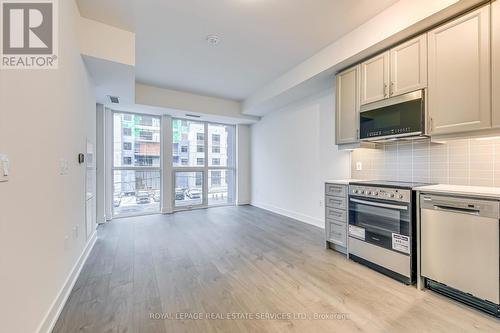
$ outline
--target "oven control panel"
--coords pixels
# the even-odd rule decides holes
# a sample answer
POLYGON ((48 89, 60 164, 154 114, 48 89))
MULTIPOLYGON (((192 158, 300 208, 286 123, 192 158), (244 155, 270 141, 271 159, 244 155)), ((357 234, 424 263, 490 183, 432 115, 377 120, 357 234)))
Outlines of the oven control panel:
POLYGON ((402 189, 383 187, 376 187, 353 185, 349 185, 349 194, 355 196, 385 200, 409 203, 411 200, 411 190, 406 189, 402 189))

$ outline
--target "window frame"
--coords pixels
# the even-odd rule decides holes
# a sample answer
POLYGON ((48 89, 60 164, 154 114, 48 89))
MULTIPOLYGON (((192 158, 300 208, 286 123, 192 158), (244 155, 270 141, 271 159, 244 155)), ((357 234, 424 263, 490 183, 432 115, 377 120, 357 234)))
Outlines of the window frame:
MULTIPOLYGON (((171 175, 172 179, 172 187, 171 192, 173 212, 202 208, 222 206, 232 206, 236 205, 236 193, 237 189, 236 180, 236 125, 213 122, 188 119, 177 117, 171 117, 172 122, 177 120, 182 121, 190 121, 199 123, 203 123, 204 129, 203 137, 204 155, 204 166, 175 166, 171 165, 172 171, 171 175), (233 136, 231 145, 232 165, 228 165, 224 166, 220 165, 214 166, 209 166, 209 140, 205 139, 209 136, 208 125, 220 125, 222 126, 231 127, 233 131, 233 136), (176 206, 175 202, 176 174, 178 172, 198 172, 203 171, 202 200, 202 204, 196 205, 176 206), (232 171, 234 188, 227 190, 233 192, 233 201, 229 203, 216 204, 208 205, 208 189, 209 170, 221 170, 232 171)), ((195 141, 197 146, 202 141, 198 139, 198 134, 197 132, 195 141)), ((229 157, 229 143, 227 149, 227 154, 229 157)), ((221 147, 220 140, 216 146, 221 147)))
MULTIPOLYGON (((111 190, 112 196, 107 200, 113 200, 114 195, 115 171, 148 171, 159 172, 160 180, 159 178, 160 185, 163 181, 163 173, 162 162, 159 167, 149 166, 134 166, 135 161, 132 157, 132 165, 115 166, 115 162, 113 157, 111 160, 111 184, 113 184, 111 190)), ((132 116, 143 116, 143 115, 159 119, 160 129, 160 147, 164 139, 161 134, 163 130, 161 120, 161 116, 149 114, 137 113, 114 110, 111 110, 111 117, 112 121, 111 128, 111 136, 112 148, 114 145, 114 137, 115 131, 114 120, 116 114, 132 116)), ((112 218, 118 218, 148 215, 157 214, 161 213, 161 204, 163 195, 161 185, 160 187, 160 204, 158 212, 143 212, 123 214, 115 214, 115 208, 112 204, 112 218)), ((163 157, 163 150, 160 148, 160 162, 163 157)), ((121 129, 122 135, 127 136, 123 132, 123 126, 121 129)), ((114 148, 113 147, 111 153, 114 155, 114 148)), ((131 128, 128 129, 132 132, 131 128)), ((123 148, 122 144, 121 148, 123 148)))

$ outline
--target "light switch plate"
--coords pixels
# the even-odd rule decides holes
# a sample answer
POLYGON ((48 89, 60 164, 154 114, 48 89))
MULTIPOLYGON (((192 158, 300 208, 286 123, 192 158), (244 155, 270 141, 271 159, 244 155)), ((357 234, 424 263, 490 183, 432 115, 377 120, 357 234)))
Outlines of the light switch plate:
POLYGON ((9 171, 10 164, 7 155, 3 154, 0 154, 0 182, 6 182, 8 181, 9 171))
POLYGON ((362 162, 356 162, 356 170, 358 171, 362 171, 363 167, 362 166, 362 162))

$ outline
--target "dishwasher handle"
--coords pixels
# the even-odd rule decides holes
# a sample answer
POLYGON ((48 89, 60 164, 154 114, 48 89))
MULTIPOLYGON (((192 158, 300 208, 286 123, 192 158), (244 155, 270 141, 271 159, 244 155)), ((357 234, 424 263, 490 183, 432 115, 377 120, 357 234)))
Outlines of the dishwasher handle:
POLYGON ((440 211, 455 213, 469 214, 470 215, 479 216, 480 212, 480 210, 476 209, 469 209, 465 208, 453 207, 441 205, 434 205, 434 209, 440 211))

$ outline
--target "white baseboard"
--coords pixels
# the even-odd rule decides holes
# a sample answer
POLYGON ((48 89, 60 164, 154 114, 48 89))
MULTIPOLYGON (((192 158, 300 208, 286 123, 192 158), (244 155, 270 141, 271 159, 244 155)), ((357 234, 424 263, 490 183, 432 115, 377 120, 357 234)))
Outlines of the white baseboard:
POLYGON ((82 253, 75 264, 53 303, 38 328, 36 332, 41 333, 51 333, 64 306, 85 263, 97 239, 97 232, 95 231, 87 243, 82 253))
POLYGON ((292 211, 271 205, 258 202, 252 202, 251 205, 256 207, 270 211, 291 218, 298 220, 302 222, 316 226, 324 229, 324 221, 311 216, 292 211))

